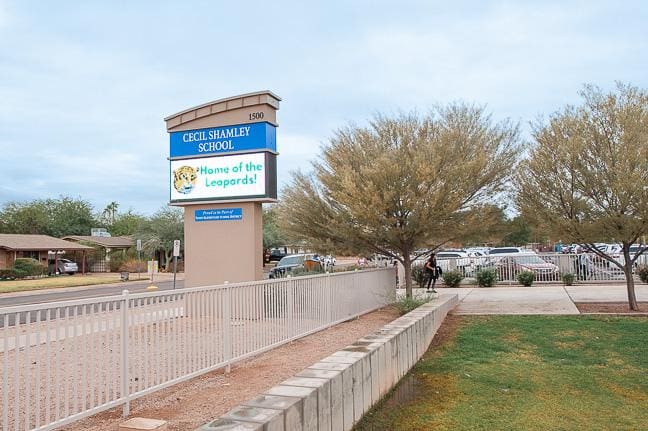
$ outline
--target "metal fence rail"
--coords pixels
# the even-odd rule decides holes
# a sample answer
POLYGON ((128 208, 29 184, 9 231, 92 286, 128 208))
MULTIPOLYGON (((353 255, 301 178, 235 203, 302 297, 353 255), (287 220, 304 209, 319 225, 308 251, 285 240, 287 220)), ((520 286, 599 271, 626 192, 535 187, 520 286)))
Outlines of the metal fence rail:
MULTIPOLYGON (((466 278, 473 278, 480 269, 493 269, 497 272, 498 282, 509 283, 517 283, 517 276, 524 271, 532 271, 535 276, 535 282, 542 283, 550 283, 561 282, 564 274, 573 274, 576 280, 581 281, 606 282, 621 282, 625 280, 625 276, 622 270, 610 262, 592 253, 573 254, 539 253, 535 255, 540 261, 534 260, 533 256, 497 255, 481 257, 467 257, 443 259, 438 259, 438 264, 444 272, 452 270, 461 272, 466 278)), ((648 254, 642 254, 635 264, 635 267, 648 264, 648 254)), ((414 265, 421 266, 426 262, 421 260, 417 260, 414 265)), ((616 260, 623 264, 623 256, 616 260)))
POLYGON ((240 360, 378 308, 389 302, 395 287, 395 271, 390 268, 226 285, 191 288, 168 292, 133 294, 13 307, 0 308, 0 361, 2 365, 0 402, 2 430, 49 430, 122 404, 126 415, 131 400, 240 360))

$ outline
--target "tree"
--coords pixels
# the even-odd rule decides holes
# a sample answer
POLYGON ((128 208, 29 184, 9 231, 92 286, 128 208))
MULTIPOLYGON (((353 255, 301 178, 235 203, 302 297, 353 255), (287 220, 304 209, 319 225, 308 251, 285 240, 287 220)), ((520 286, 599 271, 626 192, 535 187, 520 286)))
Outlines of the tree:
POLYGON ((108 225, 112 225, 116 220, 118 206, 120 205, 116 202, 114 201, 109 204, 105 208, 102 213, 102 217, 106 222, 108 225))
POLYGON ((163 207, 151 217, 148 223, 144 224, 141 231, 136 234, 141 238, 144 251, 149 254, 153 255, 158 252, 162 253, 165 260, 164 267, 168 269, 173 253, 173 244, 174 240, 182 240, 184 236, 183 210, 176 207, 163 207))
POLYGON ((523 216, 519 215, 509 220, 508 219, 506 233, 503 239, 504 245, 525 245, 531 241, 532 237, 532 230, 526 219, 523 216))
POLYGON ((551 116, 547 124, 535 123, 533 134, 535 146, 521 166, 517 176, 518 192, 517 201, 521 210, 528 214, 533 214, 537 221, 561 238, 584 245, 589 250, 624 271, 630 309, 638 310, 632 271, 633 265, 646 248, 642 249, 632 258, 628 250, 648 229, 648 93, 635 87, 618 83, 615 92, 605 93, 597 87, 586 86, 581 93, 583 104, 577 107, 570 106, 551 116), (594 241, 613 239, 621 244, 624 260, 620 262, 594 247, 594 241))
POLYGON ((90 203, 84 200, 61 196, 57 199, 36 200, 29 202, 13 202, 6 204, 0 213, 0 218, 3 222, 0 227, 4 233, 31 234, 44 234, 56 237, 62 237, 68 235, 89 235, 92 227, 96 226, 97 222, 92 213, 93 209, 90 203))
POLYGON ((273 206, 271 206, 263 209, 263 248, 267 249, 286 245, 286 241, 279 227, 277 217, 277 209, 273 206))
POLYGON ((43 201, 35 201, 27 203, 11 202, 5 204, 0 214, 0 232, 4 233, 23 234, 44 234, 47 230, 49 222, 47 213, 43 201))
POLYGON ((133 235, 136 233, 145 229, 144 225, 148 222, 147 218, 130 210, 125 213, 116 215, 115 221, 109 225, 108 230, 112 236, 124 236, 133 235))
POLYGON ((469 235, 465 235, 462 239, 462 243, 466 245, 475 245, 498 244, 502 242, 509 229, 509 220, 505 213, 505 208, 494 205, 488 205, 487 203, 482 211, 486 211, 489 216, 489 221, 480 230, 476 231, 469 235))
POLYGON ((405 114, 392 118, 377 116, 365 127, 352 126, 339 130, 323 149, 320 161, 313 163, 313 174, 293 173, 291 184, 284 189, 280 205, 281 225, 292 235, 304 238, 315 248, 325 248, 331 244, 345 249, 382 254, 398 260, 404 265, 407 296, 412 295, 411 264, 413 259, 423 254, 416 254, 415 250, 425 247, 434 249, 447 242, 470 234, 488 224, 492 213, 486 205, 501 191, 517 160, 519 137, 518 128, 506 121, 495 125, 482 108, 461 104, 454 104, 447 107, 440 107, 427 115, 405 114))
POLYGON ((93 210, 92 206, 89 202, 79 198, 75 199, 68 197, 62 197, 58 199, 49 199, 45 200, 45 205, 50 221, 46 234, 59 238, 68 235, 89 235, 92 228, 96 226, 98 222, 93 215, 93 210))

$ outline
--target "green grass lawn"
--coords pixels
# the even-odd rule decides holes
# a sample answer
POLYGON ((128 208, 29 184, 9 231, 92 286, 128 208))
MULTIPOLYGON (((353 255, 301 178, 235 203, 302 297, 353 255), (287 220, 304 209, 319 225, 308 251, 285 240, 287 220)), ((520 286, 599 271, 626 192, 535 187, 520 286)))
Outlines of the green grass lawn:
POLYGON ((81 286, 102 284, 115 283, 120 282, 120 275, 114 275, 106 276, 78 275, 74 276, 62 275, 61 276, 49 277, 34 279, 20 280, 0 281, 0 294, 4 293, 48 289, 81 286))
POLYGON ((360 430, 630 430, 648 430, 648 318, 513 316, 477 317, 449 316, 447 324, 455 328, 440 345, 429 350, 410 373, 411 396, 404 400, 387 399, 370 412, 355 429, 360 430))

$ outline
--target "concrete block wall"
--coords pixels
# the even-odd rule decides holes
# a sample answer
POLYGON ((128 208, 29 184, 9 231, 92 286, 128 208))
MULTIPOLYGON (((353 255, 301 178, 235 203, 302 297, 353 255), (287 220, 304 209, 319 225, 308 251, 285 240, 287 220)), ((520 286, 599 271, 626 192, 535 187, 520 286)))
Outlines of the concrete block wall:
POLYGON ((424 354, 448 312, 458 304, 458 295, 440 295, 440 297, 397 319, 371 334, 321 360, 262 394, 236 407, 223 416, 200 427, 195 431, 247 431, 251 430, 272 431, 349 431, 372 406, 385 396, 424 354))

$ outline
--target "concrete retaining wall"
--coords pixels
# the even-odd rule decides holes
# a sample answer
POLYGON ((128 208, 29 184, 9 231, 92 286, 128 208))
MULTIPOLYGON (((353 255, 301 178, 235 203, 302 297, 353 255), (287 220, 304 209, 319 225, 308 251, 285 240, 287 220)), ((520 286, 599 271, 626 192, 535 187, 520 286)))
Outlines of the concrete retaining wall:
POLYGON ((448 312, 458 304, 458 295, 441 295, 440 297, 393 321, 377 331, 358 340, 351 345, 310 366, 293 377, 270 389, 263 394, 236 407, 223 416, 200 427, 197 431, 246 431, 251 430, 274 431, 347 431, 403 377, 425 352, 448 312))

